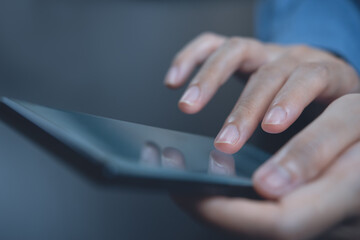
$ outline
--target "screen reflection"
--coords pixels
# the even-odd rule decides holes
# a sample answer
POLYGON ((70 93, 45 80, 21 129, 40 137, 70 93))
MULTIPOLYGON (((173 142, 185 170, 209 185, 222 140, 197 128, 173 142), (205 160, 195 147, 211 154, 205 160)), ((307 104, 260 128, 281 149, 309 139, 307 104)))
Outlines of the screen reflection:
MULTIPOLYGON (((149 141, 143 145, 141 150, 140 159, 140 164, 144 166, 151 167, 159 167, 171 169, 182 170, 186 170, 186 162, 184 154, 178 149, 173 147, 165 147, 162 151, 160 146, 153 142, 149 141)), ((210 152, 208 160, 208 167, 207 171, 209 174, 231 176, 236 176, 235 163, 234 157, 232 155, 226 154, 215 149, 210 152)))
POLYGON ((213 150, 210 154, 209 159, 209 164, 208 173, 212 174, 221 175, 235 176, 236 175, 235 166, 235 161, 233 156, 228 154, 223 153, 217 150, 213 150))
POLYGON ((226 154, 213 148, 213 138, 169 130, 122 121, 98 117, 85 114, 57 110, 28 103, 20 102, 26 109, 32 112, 32 120, 40 127, 73 148, 81 152, 85 152, 98 162, 112 171, 121 174, 133 172, 137 174, 151 174, 155 176, 165 175, 171 177, 181 174, 195 178, 206 178, 219 179, 224 177, 231 180, 251 179, 252 173, 270 156, 260 150, 247 144, 240 151, 232 155, 226 154))

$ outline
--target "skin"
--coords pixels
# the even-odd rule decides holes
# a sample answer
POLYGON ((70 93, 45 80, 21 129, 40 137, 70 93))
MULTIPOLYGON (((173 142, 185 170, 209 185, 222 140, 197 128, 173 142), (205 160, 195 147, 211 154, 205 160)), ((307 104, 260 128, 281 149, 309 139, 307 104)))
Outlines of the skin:
MULTIPOLYGON (((263 181, 260 171, 255 174, 254 181, 257 191, 269 200, 264 201, 252 200, 242 198, 216 197, 199 198, 195 199, 176 197, 175 201, 185 210, 202 220, 229 231, 241 234, 274 239, 308 239, 314 237, 345 219, 349 217, 359 217, 360 211, 360 177, 359 173, 360 163, 360 129, 358 124, 360 120, 360 94, 351 94, 342 97, 332 103, 322 115, 301 132, 280 151, 285 151, 294 158, 285 156, 279 163, 275 160, 279 155, 274 156, 267 164, 275 163, 285 168, 290 161, 298 169, 308 169, 311 164, 312 172, 320 173, 316 177, 300 171, 294 172, 294 179, 302 183, 297 185, 289 184, 285 185, 286 192, 278 191, 278 185, 274 188, 263 181), (319 140, 311 138, 335 126, 345 126, 354 132, 354 138, 341 139, 342 133, 338 131, 331 133, 328 140, 337 139, 340 147, 331 153, 315 154, 313 148, 304 148, 297 143, 303 142, 309 145, 319 140), (314 131, 313 135, 309 135, 309 131, 314 131), (299 159, 297 154, 301 154, 301 162, 299 159), (278 193, 275 200, 273 193, 278 193), (334 117, 340 113, 340 117, 334 117)), ((326 147, 326 140, 322 145, 326 147)))
POLYGON ((313 237, 346 218, 352 216, 357 216, 360 211, 360 206, 357 200, 360 194, 360 176, 358 172, 360 165, 360 106, 359 77, 353 68, 343 60, 325 51, 304 46, 280 46, 262 43, 256 40, 236 37, 229 38, 209 33, 205 33, 196 38, 177 54, 165 80, 167 86, 174 88, 182 86, 196 66, 203 63, 202 67, 191 81, 179 104, 179 108, 185 113, 192 114, 201 110, 212 97, 221 85, 236 71, 251 74, 246 86, 214 142, 216 148, 227 153, 236 153, 249 138, 260 123, 264 131, 271 133, 279 133, 287 129, 300 115, 306 106, 316 99, 331 103, 323 113, 302 131, 295 136, 261 167, 254 173, 253 180, 256 189, 268 201, 256 201, 238 198, 214 197, 199 199, 175 199, 180 205, 202 219, 227 230, 257 236, 264 236, 279 239, 305 239, 313 237))
POLYGON ((270 133, 279 133, 285 130, 296 120, 307 105, 315 99, 330 101, 345 94, 359 91, 359 79, 355 71, 349 64, 327 52, 303 46, 295 46, 283 47, 270 44, 265 44, 253 39, 234 37, 229 38, 211 33, 204 33, 184 47, 176 56, 165 80, 165 84, 171 88, 178 88, 184 84, 196 66, 203 63, 202 67, 191 81, 179 103, 179 107, 184 113, 193 114, 199 112, 209 101, 220 87, 234 72, 239 71, 252 74, 238 101, 226 120, 215 141, 215 147, 219 150, 231 154, 237 152, 250 137, 261 121, 263 130, 270 133), (220 138, 225 131, 226 127, 231 130, 229 138, 220 138))

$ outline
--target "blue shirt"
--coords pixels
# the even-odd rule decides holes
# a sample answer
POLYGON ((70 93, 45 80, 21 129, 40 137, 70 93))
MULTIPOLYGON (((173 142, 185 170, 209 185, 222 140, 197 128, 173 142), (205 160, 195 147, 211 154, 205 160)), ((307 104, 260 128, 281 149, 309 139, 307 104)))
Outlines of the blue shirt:
POLYGON ((347 61, 360 73, 360 0, 259 0, 256 15, 256 33, 258 38, 264 41, 282 44, 305 44, 330 51, 340 56, 347 61))

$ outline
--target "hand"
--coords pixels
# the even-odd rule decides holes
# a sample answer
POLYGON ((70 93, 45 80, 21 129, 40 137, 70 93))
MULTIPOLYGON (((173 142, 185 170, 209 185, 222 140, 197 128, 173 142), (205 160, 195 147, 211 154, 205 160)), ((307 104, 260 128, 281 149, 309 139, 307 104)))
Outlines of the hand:
POLYGON ((359 79, 353 68, 342 60, 327 52, 304 46, 290 46, 286 47, 269 44, 265 44, 253 39, 236 37, 229 38, 211 33, 204 33, 191 42, 182 50, 176 56, 165 80, 165 84, 172 88, 177 88, 184 84, 191 73, 197 65, 204 62, 201 69, 190 83, 179 103, 179 107, 183 112, 191 114, 200 111, 213 96, 220 86, 236 71, 252 74, 244 90, 235 106, 225 122, 222 129, 215 140, 215 147, 224 152, 231 154, 239 150, 252 134, 262 119, 262 129, 270 133, 279 133, 287 129, 299 116, 306 106, 316 98, 324 100, 333 100, 345 94, 358 91, 359 87, 359 79))
POLYGON ((255 186, 259 193, 268 198, 277 198, 277 201, 256 201, 238 198, 214 197, 199 199, 175 199, 180 205, 206 221, 228 230, 239 233, 278 239, 305 239, 315 236, 348 217, 360 215, 360 176, 359 172, 360 166, 360 94, 351 94, 342 97, 332 103, 322 115, 296 136, 256 172, 253 179, 255 186))

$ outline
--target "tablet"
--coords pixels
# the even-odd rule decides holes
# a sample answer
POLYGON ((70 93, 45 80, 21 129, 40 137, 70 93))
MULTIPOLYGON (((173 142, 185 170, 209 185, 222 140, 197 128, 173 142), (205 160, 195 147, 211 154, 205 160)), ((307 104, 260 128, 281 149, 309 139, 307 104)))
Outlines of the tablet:
POLYGON ((213 147, 214 138, 187 133, 101 117, 87 114, 55 109, 9 98, 1 98, 0 115, 2 120, 56 156, 60 160, 72 167, 78 172, 97 183, 107 186, 128 187, 166 191, 170 193, 209 194, 233 195, 254 198, 258 197, 253 188, 251 178, 252 174, 263 162, 269 158, 268 154, 253 146, 246 145, 238 152, 232 155, 220 152, 213 147))

